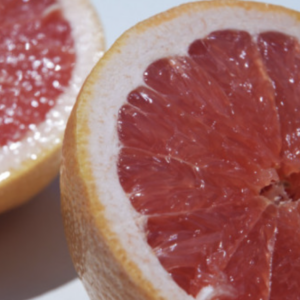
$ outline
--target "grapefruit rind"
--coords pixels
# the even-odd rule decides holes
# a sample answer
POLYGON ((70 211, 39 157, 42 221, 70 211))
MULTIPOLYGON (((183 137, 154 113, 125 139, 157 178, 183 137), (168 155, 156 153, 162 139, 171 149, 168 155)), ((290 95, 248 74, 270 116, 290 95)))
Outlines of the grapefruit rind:
MULTIPOLYGON (((117 160, 120 147, 117 131, 118 110, 125 102, 129 92, 143 83, 143 73, 149 64, 162 57, 187 54, 188 45, 196 39, 203 38, 212 31, 224 29, 233 29, 246 30, 255 37, 258 33, 268 30, 280 31, 300 39, 299 28, 300 13, 280 7, 252 2, 230 1, 213 1, 186 4, 156 16, 137 25, 121 36, 95 67, 78 97, 78 101, 69 121, 64 144, 61 182, 62 194, 62 208, 68 241, 75 266, 92 299, 106 298, 115 299, 194 299, 180 288, 163 268, 147 243, 144 230, 145 218, 134 210, 120 184, 117 173, 117 160)), ((225 286, 218 289, 208 286, 201 289, 196 299, 209 299, 220 294, 231 293, 231 289, 225 286)))
POLYGON ((58 173, 61 157, 61 146, 66 123, 78 93, 87 75, 95 64, 103 54, 104 44, 103 32, 102 27, 95 12, 90 3, 84 0, 60 0, 58 3, 62 10, 65 18, 70 22, 75 43, 76 58, 76 62, 71 80, 69 86, 61 96, 57 99, 57 103, 49 112, 46 117, 46 121, 33 128, 21 141, 9 144, 0 148, 0 213, 18 206, 31 198, 46 186, 58 173))

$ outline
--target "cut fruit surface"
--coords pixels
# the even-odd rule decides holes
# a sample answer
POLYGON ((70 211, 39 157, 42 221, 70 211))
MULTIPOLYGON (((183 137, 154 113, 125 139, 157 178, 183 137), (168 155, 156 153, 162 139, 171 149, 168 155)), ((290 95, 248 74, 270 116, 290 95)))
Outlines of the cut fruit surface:
POLYGON ((15 3, 5 3, 1 11, 2 24, 0 29, 1 41, 1 78, 1 127, 0 146, 4 146, 21 140, 31 128, 35 127, 44 121, 51 107, 55 106, 57 99, 68 86, 76 59, 73 39, 69 22, 64 18, 61 11, 57 5, 56 1, 41 1, 37 4, 30 0, 26 5, 22 0, 15 3), (31 11, 28 19, 22 16, 27 11, 31 11))
POLYGON ((14 207, 29 199, 46 185, 57 173, 60 160, 60 147, 66 122, 77 95, 85 78, 102 53, 103 49, 102 29, 89 3, 84 1, 75 2, 58 0, 24 1, 20 0, 8 1, 1 1, 0 10, 0 64, 1 68, 0 75, 0 212, 14 207))
POLYGON ((106 54, 90 75, 79 97, 67 128, 62 169, 62 205, 66 231, 75 266, 93 300, 105 297, 116 299, 164 299, 255 300, 296 299, 300 293, 299 242, 299 149, 300 145, 298 111, 300 107, 299 96, 300 14, 283 8, 250 2, 226 1, 188 3, 139 24, 124 34, 106 54))

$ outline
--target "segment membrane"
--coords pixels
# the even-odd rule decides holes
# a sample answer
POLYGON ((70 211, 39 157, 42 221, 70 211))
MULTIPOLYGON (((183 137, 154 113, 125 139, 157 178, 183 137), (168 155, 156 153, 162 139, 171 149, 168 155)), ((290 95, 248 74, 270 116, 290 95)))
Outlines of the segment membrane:
POLYGON ((258 40, 258 45, 262 58, 275 90, 275 99, 277 108, 280 118, 280 122, 282 142, 281 156, 284 160, 282 168, 285 176, 289 175, 294 172, 299 172, 300 168, 300 145, 299 141, 300 133, 300 112, 299 108, 300 104, 300 46, 298 41, 294 38, 278 32, 267 32, 259 35, 258 40))

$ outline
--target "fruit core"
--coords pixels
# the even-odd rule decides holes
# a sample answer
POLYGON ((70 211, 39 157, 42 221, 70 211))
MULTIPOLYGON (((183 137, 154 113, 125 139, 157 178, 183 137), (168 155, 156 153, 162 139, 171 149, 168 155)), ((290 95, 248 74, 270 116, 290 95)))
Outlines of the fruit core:
POLYGON ((228 300, 233 299, 297 299, 300 294, 300 207, 299 203, 300 193, 300 45, 296 38, 280 32, 264 32, 252 37, 248 32, 236 30, 220 30, 191 43, 185 56, 175 56, 162 58, 152 63, 144 73, 144 84, 129 93, 127 101, 119 111, 118 124, 119 139, 122 145, 118 160, 119 179, 133 206, 141 214, 147 216, 145 228, 146 238, 162 265, 178 285, 189 294, 200 299, 228 300))
POLYGON ((285 181, 275 181, 273 182, 269 185, 261 189, 260 195, 261 195, 267 198, 275 204, 279 205, 285 202, 291 201, 295 201, 299 200, 297 196, 291 188, 291 185, 288 180, 283 180, 285 181))
POLYGON ((70 25, 64 18, 57 1, 53 0, 3 0, 0 6, 0 17, 1 21, 0 32, 0 146, 19 141, 28 133, 35 130, 36 126, 45 120, 48 112, 56 103, 59 95, 63 93, 71 78, 75 60, 74 42, 72 37, 70 25))

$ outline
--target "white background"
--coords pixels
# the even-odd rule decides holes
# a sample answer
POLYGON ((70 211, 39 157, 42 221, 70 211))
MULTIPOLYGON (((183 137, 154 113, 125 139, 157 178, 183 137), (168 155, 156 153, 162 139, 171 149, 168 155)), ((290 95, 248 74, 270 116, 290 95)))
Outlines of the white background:
MULTIPOLYGON (((87 295, 73 268, 65 241, 60 212, 59 182, 57 177, 50 185, 29 203, 20 208, 0 216, 0 300, 89 300, 87 295)), ((154 14, 187 1, 173 0, 92 0, 95 7, 101 19, 105 32, 107 48, 111 46, 117 37, 134 24, 154 14)), ((300 10, 300 0, 274 0, 265 2, 284 5, 294 9, 300 10)))

